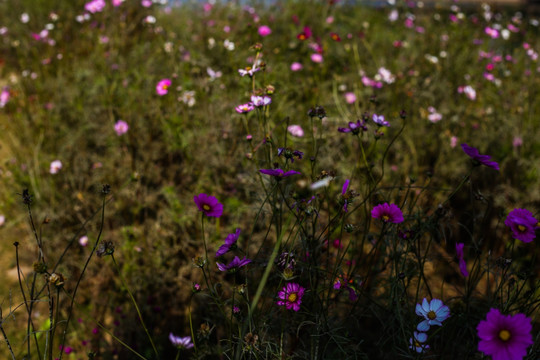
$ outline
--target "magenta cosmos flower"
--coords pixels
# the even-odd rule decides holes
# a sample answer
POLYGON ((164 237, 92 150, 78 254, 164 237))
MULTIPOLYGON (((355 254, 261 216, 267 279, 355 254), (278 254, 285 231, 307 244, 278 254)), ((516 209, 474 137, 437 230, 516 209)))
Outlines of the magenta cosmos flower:
POLYGON ((526 209, 522 209, 516 208, 509 213, 505 221, 505 225, 511 228, 514 238, 522 241, 528 243, 534 240, 536 236, 535 231, 538 224, 538 220, 534 217, 532 213, 526 209))
POLYGON ((270 27, 266 25, 263 25, 258 28, 258 32, 260 36, 265 37, 271 34, 272 32, 271 28, 270 27))
POLYGON ((199 210, 203 212, 206 216, 211 217, 220 217, 223 212, 223 206, 215 197, 202 193, 194 197, 194 200, 199 210))
POLYGON ((165 95, 168 93, 168 89, 171 85, 171 83, 172 83, 170 79, 167 78, 165 79, 160 80, 156 86, 156 93, 161 96, 165 95))
POLYGON ((513 315, 502 315, 498 309, 492 308, 488 313, 486 319, 481 321, 477 327, 477 333, 480 340, 477 349, 487 355, 491 355, 493 360, 522 360, 527 354, 527 348, 533 344, 531 319, 520 313, 513 315))
POLYGON ((180 349, 189 349, 194 347, 194 345, 190 336, 184 337, 175 336, 174 334, 170 333, 169 335, 169 339, 174 346, 180 349))
POLYGON ((279 179, 291 176, 291 175, 300 174, 302 173, 292 170, 286 171, 286 172, 281 169, 260 169, 259 171, 264 174, 273 176, 279 179))
POLYGON ((245 256, 242 260, 237 256, 235 256, 233 260, 228 264, 226 265, 222 263, 216 263, 217 266, 220 271, 225 271, 234 272, 238 270, 239 268, 251 263, 252 260, 251 260, 246 257, 245 256))
POLYGON ((492 168, 496 170, 499 170, 499 166, 497 162, 491 161, 491 156, 487 155, 480 155, 478 149, 477 149, 468 145, 464 142, 461 146, 463 150, 467 155, 480 164, 482 164, 488 167, 492 168))
POLYGON ((383 203, 385 204, 380 204, 374 207, 371 213, 373 218, 379 219, 385 222, 400 223, 404 221, 403 215, 401 211, 397 205, 393 204, 383 203))
POLYGON ((128 124, 124 121, 122 120, 120 120, 116 122, 114 126, 114 129, 117 135, 120 136, 126 133, 128 133, 127 132, 129 128, 128 124))
POLYGON ((446 320, 450 315, 450 311, 448 306, 444 305, 442 301, 438 299, 432 299, 430 303, 424 297, 422 304, 416 304, 416 315, 426 318, 418 324, 417 329, 419 331, 425 332, 429 330, 430 326, 435 325, 442 326, 442 321, 446 320))
POLYGON ((296 283, 288 283, 278 294, 279 300, 277 301, 277 305, 286 307, 286 309, 292 309, 295 311, 299 311, 301 302, 305 291, 305 288, 296 283))
POLYGON ((233 246, 234 245, 235 245, 240 235, 240 231, 242 231, 238 228, 237 228, 235 233, 233 234, 229 234, 226 238, 224 244, 220 246, 215 256, 218 257, 223 255, 229 251, 230 251, 233 246))

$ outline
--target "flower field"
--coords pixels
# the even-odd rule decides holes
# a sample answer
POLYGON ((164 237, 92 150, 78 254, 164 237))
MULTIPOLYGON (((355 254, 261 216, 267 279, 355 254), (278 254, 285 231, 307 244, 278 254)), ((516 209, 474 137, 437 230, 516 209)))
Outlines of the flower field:
POLYGON ((494 5, 393 0, 369 6, 343 1, 189 2, 173 5, 157 0, 92 0, 88 1, 0 0, 0 228, 3 275, 0 309, 1 357, 7 359, 450 359, 536 360, 540 358, 540 250, 540 141, 540 19, 531 11, 494 5))

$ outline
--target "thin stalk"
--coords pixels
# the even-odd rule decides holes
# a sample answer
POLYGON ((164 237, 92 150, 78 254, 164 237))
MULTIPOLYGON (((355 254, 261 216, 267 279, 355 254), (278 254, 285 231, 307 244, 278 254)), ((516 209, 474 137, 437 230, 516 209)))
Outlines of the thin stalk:
POLYGON ((2 312, 1 307, 0 310, 0 331, 1 331, 8 348, 12 358, 14 360, 16 359, 10 343, 3 327, 2 324, 3 323, 2 312))

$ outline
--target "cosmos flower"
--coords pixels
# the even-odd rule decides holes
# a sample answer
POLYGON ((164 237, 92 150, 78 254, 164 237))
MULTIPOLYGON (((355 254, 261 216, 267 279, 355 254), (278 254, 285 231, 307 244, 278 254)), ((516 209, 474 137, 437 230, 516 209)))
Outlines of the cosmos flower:
POLYGON ((382 126, 389 127, 390 125, 385 119, 384 115, 381 115, 373 114, 372 120, 379 126, 382 126))
POLYGON ((312 53, 310 57, 313 62, 316 63, 322 63, 323 61, 324 60, 322 55, 318 53, 312 53))
POLYGON ((300 174, 302 173, 292 170, 286 171, 286 172, 281 169, 260 169, 259 171, 263 174, 270 175, 275 177, 279 179, 291 176, 291 175, 300 174))
POLYGON ((6 88, 4 88, 0 93, 0 108, 2 108, 6 105, 9 100, 10 96, 9 90, 6 88))
POLYGON ((347 191, 350 183, 350 179, 346 179, 343 185, 342 190, 342 194, 341 194, 344 201, 343 210, 348 213, 349 196, 347 195, 347 191))
POLYGON ((459 268, 461 272, 464 277, 468 277, 469 273, 467 269, 466 263, 464 259, 464 243, 456 243, 456 250, 457 256, 459 263, 459 268))
POLYGON ((363 120, 357 120, 357 122, 349 122, 348 124, 348 128, 341 128, 343 127, 338 128, 338 131, 344 133, 348 133, 350 132, 355 135, 359 134, 360 130, 367 131, 367 127, 365 121, 363 120))
POLYGON ((410 343, 409 348, 414 350, 418 353, 422 353, 424 350, 429 349, 429 345, 425 344, 425 343, 427 339, 427 334, 423 332, 420 332, 414 331, 413 337, 410 338, 409 343, 410 343))
POLYGON ((51 162, 50 167, 50 173, 53 174, 57 174, 63 166, 61 161, 59 160, 55 160, 51 162))
POLYGON ((383 222, 400 223, 404 221, 403 215, 401 211, 397 205, 393 204, 384 203, 378 205, 373 208, 371 213, 372 217, 382 220, 383 222))
POLYGON ((184 337, 180 337, 176 336, 171 333, 169 335, 169 339, 174 346, 180 349, 190 349, 194 347, 194 345, 190 336, 184 337))
POLYGON ((122 120, 118 120, 120 121, 117 121, 114 127, 114 129, 117 135, 120 136, 126 133, 127 132, 129 128, 128 124, 124 121, 122 120))
POLYGON ((442 301, 438 299, 432 299, 430 303, 424 297, 422 304, 416 304, 416 314, 419 316, 423 316, 425 319, 418 324, 417 329, 418 331, 422 331, 424 332, 429 330, 430 326, 435 325, 442 326, 442 321, 446 320, 450 315, 450 311, 448 306, 444 305, 442 301))
POLYGON ((223 255, 229 251, 231 250, 231 249, 236 243, 240 235, 240 231, 242 231, 238 228, 237 228, 234 234, 229 234, 226 238, 223 245, 221 245, 217 251, 215 256, 218 257, 223 255))
POLYGON ((238 113, 248 113, 254 110, 254 108, 255 108, 251 102, 247 102, 249 103, 242 104, 235 107, 235 111, 238 113))
POLYGON ((508 215, 505 221, 505 225, 511 228, 514 238, 515 238, 526 243, 532 242, 536 236, 535 231, 538 226, 538 220, 534 217, 532 213, 526 209, 515 208, 508 215))
POLYGON ((106 5, 105 1, 103 0, 93 0, 85 4, 84 9, 85 7, 85 10, 91 13, 95 13, 103 11, 103 9, 106 5))
POLYGON ((496 170, 499 170, 499 166, 497 162, 491 161, 491 156, 487 155, 480 155, 478 149, 477 149, 468 145, 464 142, 461 146, 464 152, 470 157, 474 160, 478 162, 478 164, 482 164, 496 170))
POLYGON ((218 217, 218 218, 222 215, 223 211, 223 206, 215 197, 202 193, 194 197, 194 200, 199 210, 203 212, 206 216, 211 217, 218 217))
POLYGON ((278 148, 278 154, 277 152, 278 157, 283 155, 286 159, 287 160, 285 161, 290 160, 293 164, 295 156, 298 159, 302 159, 304 154, 304 153, 298 150, 293 150, 289 148, 278 148))
POLYGON ((268 105, 271 103, 271 98, 268 96, 262 96, 252 95, 251 98, 251 103, 256 107, 260 107, 268 105))
POLYGON ((305 288, 296 283, 287 283, 283 288, 278 294, 278 298, 277 305, 286 307, 286 309, 292 309, 295 311, 299 311, 302 298, 305 292, 305 288))
POLYGON ((352 104, 356 102, 357 99, 355 93, 353 92, 348 92, 344 94, 345 98, 345 100, 348 104, 352 104))
POLYGON ((226 265, 222 263, 216 263, 217 266, 220 271, 225 271, 234 272, 238 270, 239 268, 251 263, 252 260, 251 260, 246 257, 245 256, 242 260, 237 256, 235 256, 233 260, 227 265, 226 265))
POLYGON ((243 77, 246 75, 250 76, 251 78, 254 74, 254 73, 259 71, 261 69, 259 68, 246 67, 245 69, 240 69, 238 70, 239 74, 243 77))
POLYGON ((298 137, 302 137, 304 136, 304 132, 301 126, 299 125, 289 125, 287 129, 289 133, 293 136, 298 137))
POLYGON ((156 86, 156 93, 160 96, 166 95, 168 93, 168 89, 171 85, 171 80, 167 78, 160 80, 156 86))
POLYGON ((481 320, 477 327, 477 333, 480 340, 478 344, 478 350, 487 355, 491 355, 493 360, 522 360, 527 354, 527 348, 533 344, 531 319, 520 313, 513 315, 502 315, 498 309, 491 308, 487 315, 486 320, 481 320))
POLYGON ((260 36, 265 37, 271 34, 272 32, 272 30, 267 25, 263 25, 258 28, 258 32, 260 36))
POLYGON ((297 62, 293 62, 290 67, 290 70, 294 72, 299 71, 303 69, 303 65, 301 63, 297 62))

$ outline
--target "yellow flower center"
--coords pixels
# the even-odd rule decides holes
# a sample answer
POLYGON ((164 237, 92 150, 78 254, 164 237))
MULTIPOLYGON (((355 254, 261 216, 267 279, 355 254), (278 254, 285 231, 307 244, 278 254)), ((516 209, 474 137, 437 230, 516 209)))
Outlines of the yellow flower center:
POLYGON ((526 231, 526 227, 522 225, 518 225, 517 227, 519 232, 524 232, 526 231))
POLYGON ((436 313, 432 310, 428 312, 427 317, 431 320, 437 319, 435 318, 437 317, 436 313))
POLYGON ((506 342, 507 341, 511 338, 511 334, 508 330, 504 329, 500 331, 498 335, 501 340, 506 342))
POLYGON ((297 299, 298 298, 297 293, 291 293, 290 295, 289 293, 288 300, 290 302, 295 302, 297 299))
POLYGON ((211 209, 211 207, 207 204, 205 204, 202 206, 203 210, 208 211, 212 210, 211 209))
POLYGON ((382 218, 382 220, 386 222, 390 220, 388 219, 390 219, 388 215, 383 215, 382 218))

